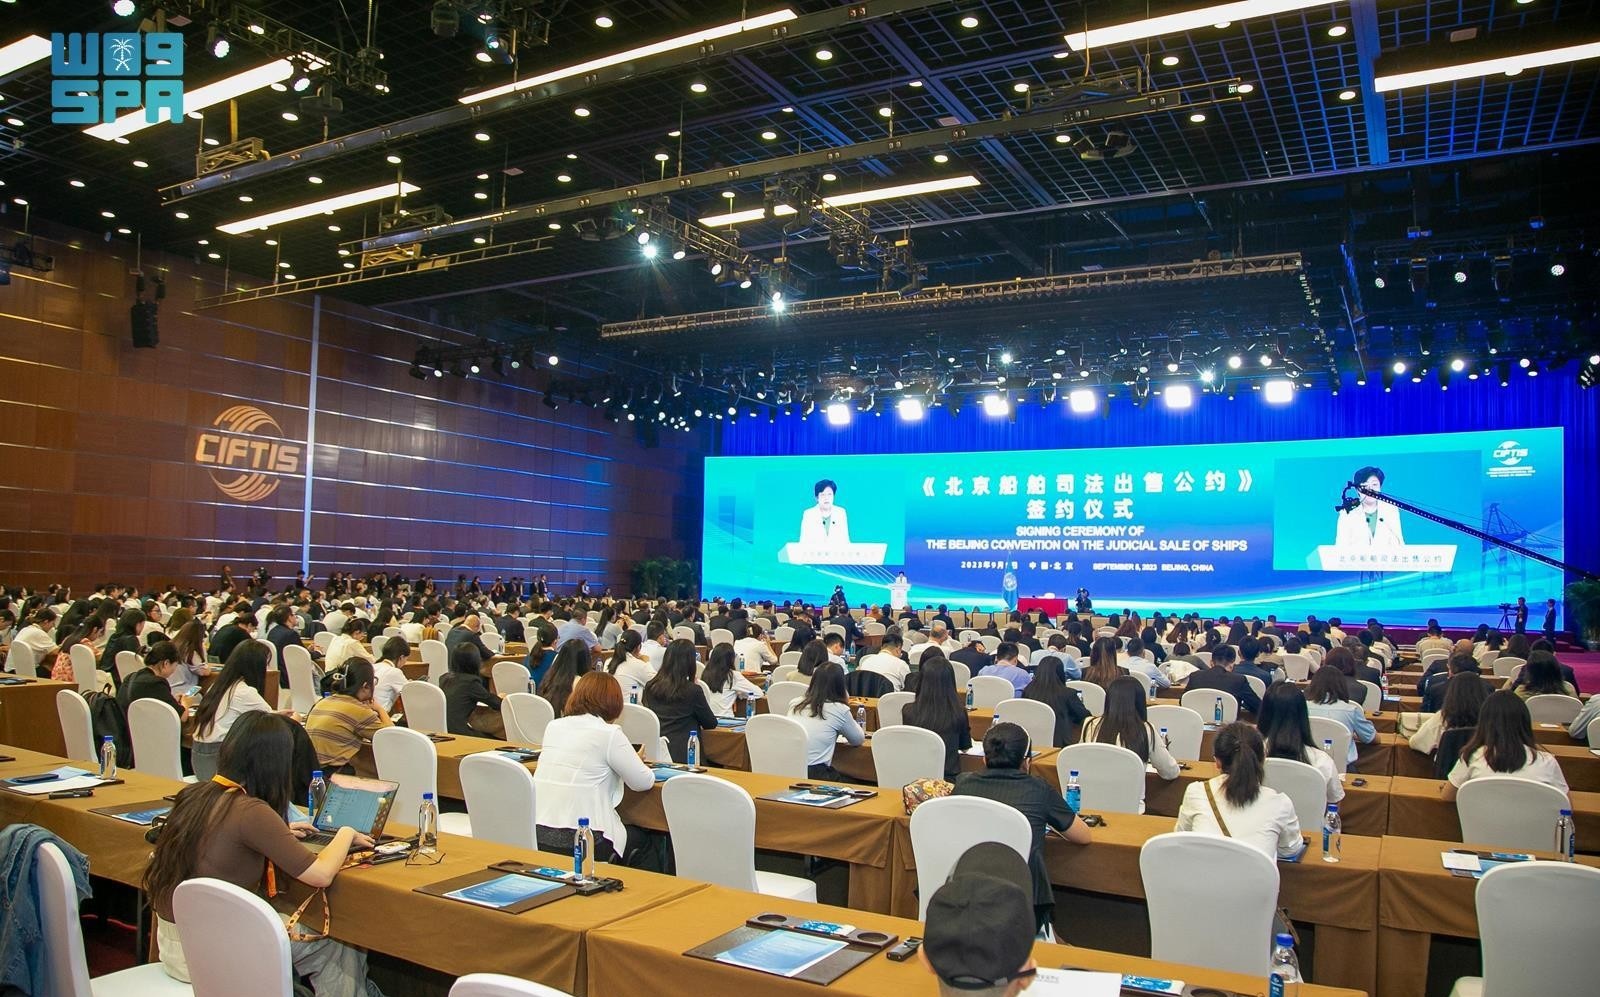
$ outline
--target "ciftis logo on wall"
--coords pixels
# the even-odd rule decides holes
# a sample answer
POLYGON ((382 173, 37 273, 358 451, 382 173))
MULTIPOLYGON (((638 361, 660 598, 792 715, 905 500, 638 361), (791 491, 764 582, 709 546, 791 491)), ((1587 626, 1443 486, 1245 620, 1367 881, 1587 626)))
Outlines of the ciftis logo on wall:
POLYGON ((184 52, 181 32, 116 32, 112 33, 53 33, 51 39, 52 93, 52 123, 95 125, 112 122, 120 115, 143 107, 146 123, 177 122, 184 120, 183 92, 184 52))
POLYGON ((1488 468, 1487 476, 1499 478, 1532 476, 1536 472, 1531 462, 1529 448, 1511 438, 1498 444, 1490 453, 1495 465, 1488 468))
POLYGON ((238 405, 224 410, 214 421, 214 430, 202 431, 198 436, 194 458, 197 463, 207 466, 212 480, 226 496, 240 502, 258 502, 274 494, 280 483, 279 475, 300 474, 303 451, 302 445, 284 439, 281 427, 269 414, 254 406, 238 405))

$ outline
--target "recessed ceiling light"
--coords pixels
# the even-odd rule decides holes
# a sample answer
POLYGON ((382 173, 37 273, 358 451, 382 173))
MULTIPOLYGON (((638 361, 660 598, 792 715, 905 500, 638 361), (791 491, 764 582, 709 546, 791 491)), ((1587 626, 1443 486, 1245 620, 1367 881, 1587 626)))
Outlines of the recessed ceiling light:
POLYGON ((100 213, 102 217, 108 219, 113 219, 116 217, 115 213, 109 210, 104 210, 100 213))
POLYGON ((341 231, 341 226, 335 224, 331 224, 327 226, 327 231, 337 233, 341 231))
POLYGON ((944 153, 938 153, 933 156, 933 161, 937 164, 946 164, 949 160, 949 156, 944 153))
POLYGON ((1060 51, 1053 54, 1053 59, 1062 60, 1069 58, 1071 54, 1070 51, 1060 51))
POLYGON ((766 130, 761 132, 760 136, 763 140, 770 141, 774 140, 778 137, 776 132, 771 130, 766 130))
POLYGON ((1213 27, 1218 30, 1225 30, 1231 26, 1231 21, 1224 20, 1215 23, 1213 27))
POLYGON ((1329 37, 1338 38, 1342 37, 1347 33, 1348 29, 1345 25, 1337 24, 1329 27, 1328 32, 1329 37))
POLYGON ((278 263, 278 267, 283 269, 287 269, 291 267, 291 263, 284 261, 278 263))
POLYGON ((344 269, 354 269, 356 265, 354 262, 349 261, 345 261, 342 265, 344 269))
POLYGON ((299 120, 298 114, 292 111, 286 111, 282 111, 281 115, 284 121, 295 122, 299 120))
POLYGON ((654 154, 654 159, 659 162, 666 162, 671 158, 666 152, 658 152, 654 154))
POLYGON ((1054 140, 1058 143, 1063 144, 1068 144, 1071 140, 1071 136, 1063 133, 1059 133, 1054 136, 1054 140))
POLYGON ((1507 77, 1514 77, 1519 75, 1524 71, 1519 67, 1506 70, 1503 75, 1507 77))
POLYGON ((392 165, 400 165, 403 159, 397 154, 389 154, 386 158, 386 162, 392 165))
POLYGON ((280 82, 275 82, 269 85, 271 89, 277 92, 287 92, 288 88, 287 86, 280 82))
POLYGON ((1026 93, 1031 89, 1031 85, 1025 81, 1020 81, 1013 83, 1012 88, 1013 92, 1020 94, 1026 93))
POLYGON ((594 25, 603 29, 608 29, 614 26, 614 21, 611 17, 604 13, 599 13, 594 18, 594 25))
POLYGON ((124 227, 119 227, 117 230, 118 234, 127 235, 131 234, 131 229, 124 227))
POLYGON ((1192 123, 1201 123, 1205 121, 1207 116, 1202 112, 1194 112, 1189 117, 1189 121, 1192 123))
POLYGON ((547 224, 547 228, 552 231, 558 231, 562 228, 562 224, 557 221, 552 221, 547 224))
POLYGON ((86 186, 84 181, 77 179, 69 179, 69 185, 76 188, 83 188, 86 186))
POLYGON ((270 238, 264 240, 264 244, 268 246, 274 246, 278 245, 278 240, 270 238))
POLYGON ((243 203, 249 203, 253 202, 253 197, 249 195, 239 195, 238 200, 243 203))
POLYGON ((218 139, 208 136, 203 139, 203 143, 208 146, 216 147, 219 143, 218 139))
POLYGON ((28 206, 29 202, 25 199, 21 197, 15 197, 13 200, 16 205, 23 206, 28 206))
POLYGON ((297 279, 295 275, 291 273, 287 273, 283 275, 286 281, 292 281, 297 279))
POLYGON ((337 255, 341 256, 341 257, 350 255, 350 250, 343 248, 337 250, 337 255))
POLYGON ((1353 101, 1357 96, 1356 91, 1349 89, 1341 91, 1338 95, 1338 99, 1342 101, 1353 101))
POLYGON ((485 172, 476 175, 476 179, 480 181, 485 181, 489 179, 489 174, 485 172))
POLYGON ((565 157, 566 159, 575 161, 579 158, 578 154, 574 153, 567 153, 565 157))
POLYGON ((6 123, 11 126, 19 128, 24 127, 24 120, 14 117, 6 117, 6 123))
POLYGON ((492 61, 492 57, 485 51, 478 51, 473 58, 482 63, 488 63, 492 61))
POLYGON ((210 245, 210 239, 199 239, 196 244, 203 246, 210 245))
POLYGON ((825 172, 822 176, 822 180, 826 182, 832 182, 838 180, 837 174, 830 172, 825 172))
POLYGON ((682 133, 681 130, 675 129, 667 133, 668 137, 672 138, 676 138, 681 137, 682 133))
POLYGON ((960 22, 961 26, 968 29, 972 29, 977 27, 979 23, 978 18, 972 15, 968 15, 961 18, 960 22))
POLYGON ((489 195, 483 191, 475 191, 473 194, 474 199, 483 200, 487 199, 489 195))
POLYGON ((787 106, 787 105, 781 108, 782 113, 790 114, 795 113, 795 108, 792 106, 787 106))
POLYGON ((491 137, 488 133, 479 131, 474 134, 474 139, 480 142, 486 142, 490 141, 491 137))
POLYGON ((1161 58, 1161 63, 1163 66, 1170 67, 1177 66, 1180 61, 1179 57, 1176 55, 1168 55, 1161 58))
POLYGON ((473 238, 473 243, 477 245, 482 245, 486 243, 486 239, 482 236, 478 236, 473 238))
POLYGON ((924 86, 924 81, 917 79, 909 82, 908 86, 912 88, 919 89, 924 86))
POLYGON ((181 211, 175 211, 175 217, 180 220, 186 220, 190 218, 190 216, 187 212, 181 211))
POLYGON ((1236 92, 1240 94, 1248 94, 1253 92, 1255 88, 1254 84, 1248 83, 1241 83, 1236 87, 1236 92))
POLYGON ((587 107, 581 105, 574 108, 573 111, 574 115, 583 118, 589 117, 591 113, 587 107))
POLYGON ((307 182, 319 186, 324 180, 319 176, 315 175, 307 176, 307 182))
POLYGON ((572 181, 572 175, 565 173, 559 173, 556 178, 559 183, 568 183, 572 181))
POLYGON ((825 62, 833 60, 833 52, 829 49, 824 47, 817 50, 814 57, 819 61, 825 62))
POLYGON ((882 106, 878 108, 878 116, 886 118, 892 116, 893 111, 891 106, 882 106))
POLYGON ((148 162, 141 159, 134 159, 131 164, 137 168, 148 168, 148 162))
POLYGON ((708 85, 702 81, 698 80, 691 82, 690 87, 691 91, 697 94, 705 94, 708 90, 708 85))
POLYGON ((207 257, 214 260, 221 258, 221 254, 216 252, 208 252, 207 257))

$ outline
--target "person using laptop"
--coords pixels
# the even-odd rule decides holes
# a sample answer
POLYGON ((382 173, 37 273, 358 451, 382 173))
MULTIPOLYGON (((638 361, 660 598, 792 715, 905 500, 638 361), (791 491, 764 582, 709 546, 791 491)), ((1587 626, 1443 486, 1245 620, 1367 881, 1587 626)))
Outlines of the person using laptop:
MULTIPOLYGON (((287 718, 261 711, 243 714, 233 723, 217 757, 217 774, 208 780, 184 787, 178 794, 157 841, 142 884, 156 912, 157 947, 164 970, 175 979, 189 983, 187 963, 173 917, 172 895, 181 882, 202 877, 220 879, 250 891, 259 891, 265 879, 268 894, 288 884, 275 881, 282 874, 315 889, 330 886, 352 849, 371 848, 371 838, 350 828, 341 828, 319 854, 311 852, 299 839, 315 831, 308 823, 286 824, 283 816, 290 802, 294 738, 287 718)), ((313 993, 321 997, 354 997, 371 993, 366 976, 366 952, 329 938, 289 942, 295 975, 309 977, 313 993)))
POLYGON ((383 706, 376 701, 376 678, 373 664, 364 658, 352 657, 345 662, 338 692, 315 702, 305 718, 305 728, 315 750, 322 770, 326 773, 354 771, 350 764, 365 740, 370 740, 375 731, 392 725, 392 721, 383 706))

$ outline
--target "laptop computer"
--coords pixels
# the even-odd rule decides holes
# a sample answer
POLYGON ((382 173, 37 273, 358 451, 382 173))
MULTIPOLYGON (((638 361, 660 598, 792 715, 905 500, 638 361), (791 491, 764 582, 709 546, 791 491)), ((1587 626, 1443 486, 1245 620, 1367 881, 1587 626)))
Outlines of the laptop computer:
POLYGON ((329 844, 339 829, 347 825, 369 835, 375 843, 393 839, 382 834, 398 791, 399 783, 340 774, 334 774, 329 780, 327 795, 311 822, 318 829, 302 841, 313 848, 329 844))

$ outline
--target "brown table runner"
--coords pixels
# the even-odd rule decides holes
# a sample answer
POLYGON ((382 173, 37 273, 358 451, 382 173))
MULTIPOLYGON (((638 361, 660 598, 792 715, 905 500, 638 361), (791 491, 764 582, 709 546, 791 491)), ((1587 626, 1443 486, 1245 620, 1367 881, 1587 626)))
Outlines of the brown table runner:
POLYGON ((66 755, 66 749, 56 705, 56 694, 63 689, 77 690, 76 684, 33 678, 24 684, 0 686, 0 743, 54 755, 66 755))
MULTIPOLYGON (((1454 803, 1443 799, 1439 794, 1443 781, 1397 776, 1392 779, 1389 797, 1389 835, 1396 836, 1460 842, 1461 838, 1459 819, 1454 803)), ((1579 850, 1587 854, 1600 853, 1600 793, 1586 792, 1571 792, 1569 796, 1573 805, 1579 850)))

